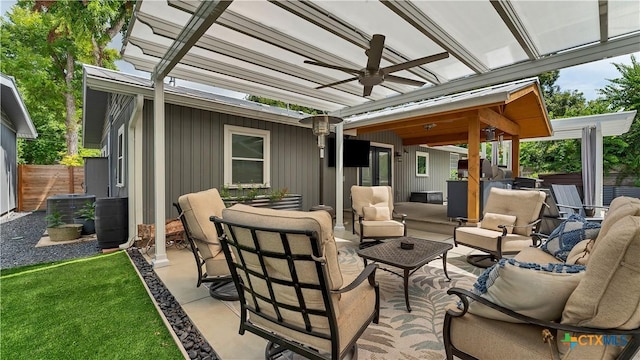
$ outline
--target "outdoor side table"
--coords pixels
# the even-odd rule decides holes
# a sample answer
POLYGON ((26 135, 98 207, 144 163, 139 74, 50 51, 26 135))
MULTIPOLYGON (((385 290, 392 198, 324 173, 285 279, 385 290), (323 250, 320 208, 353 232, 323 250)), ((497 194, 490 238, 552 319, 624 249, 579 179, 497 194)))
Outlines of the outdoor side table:
POLYGON ((451 280, 447 273, 446 260, 447 253, 453 246, 447 243, 410 237, 401 237, 383 241, 379 244, 356 251, 358 255, 363 258, 365 267, 368 260, 392 266, 403 270, 403 274, 398 273, 388 269, 380 267, 380 269, 402 277, 404 281, 404 293, 407 310, 411 312, 408 293, 408 282, 409 276, 426 264, 435 259, 442 258, 444 272, 447 279, 451 280), (401 248, 401 241, 413 243, 414 247, 409 250, 401 248))

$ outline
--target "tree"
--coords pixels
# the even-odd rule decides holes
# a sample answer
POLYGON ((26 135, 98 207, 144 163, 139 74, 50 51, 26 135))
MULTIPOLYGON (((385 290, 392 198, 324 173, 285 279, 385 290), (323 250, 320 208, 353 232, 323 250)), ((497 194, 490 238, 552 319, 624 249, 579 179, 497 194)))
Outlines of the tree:
MULTIPOLYGON (((631 65, 619 64, 613 64, 622 77, 607 80, 611 82, 598 92, 604 96, 604 101, 609 102, 609 111, 626 110, 635 110, 640 112, 640 65, 636 59, 635 56, 631 55, 631 65)), ((636 186, 640 186, 640 180, 637 175, 640 173, 640 117, 637 112, 629 132, 613 139, 619 144, 624 143, 616 154, 619 158, 619 175, 616 181, 619 183, 624 179, 631 176, 635 177, 636 186)))
MULTIPOLYGON (((10 20, 2 22, 2 38, 3 43, 2 56, 2 70, 15 77, 20 88, 28 91, 42 85, 54 91, 52 96, 60 95, 63 109, 67 156, 77 156, 79 149, 78 141, 79 135, 82 62, 114 69, 118 55, 115 50, 105 47, 118 32, 125 31, 133 8, 133 1, 110 0, 86 1, 61 0, 57 1, 30 1, 20 0, 8 14, 10 20), (30 66, 22 68, 15 63, 24 63, 23 56, 40 66, 36 68, 30 66), (32 76, 34 69, 44 73, 32 76), (37 81, 36 76, 43 76, 45 81, 37 81), (4 66, 5 61, 14 63, 4 66), (9 68, 13 68, 14 72, 5 71, 9 68)), ((59 108, 53 101, 47 104, 52 108, 59 108)), ((58 121, 59 113, 52 113, 56 118, 49 121, 58 121)), ((34 121, 39 124, 47 121, 34 121)))

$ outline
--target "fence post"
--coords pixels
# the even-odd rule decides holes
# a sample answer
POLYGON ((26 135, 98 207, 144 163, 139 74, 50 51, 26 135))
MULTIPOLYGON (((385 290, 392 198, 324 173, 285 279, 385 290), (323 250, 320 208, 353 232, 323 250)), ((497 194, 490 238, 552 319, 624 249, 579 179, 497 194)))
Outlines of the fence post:
POLYGON ((23 200, 24 196, 24 189, 23 180, 24 182, 23 173, 24 165, 20 164, 18 166, 18 195, 17 193, 18 199, 18 211, 22 213, 24 206, 23 200))
POLYGON ((71 194, 75 193, 74 178, 74 170, 72 166, 67 166, 68 171, 69 189, 69 193, 71 194))

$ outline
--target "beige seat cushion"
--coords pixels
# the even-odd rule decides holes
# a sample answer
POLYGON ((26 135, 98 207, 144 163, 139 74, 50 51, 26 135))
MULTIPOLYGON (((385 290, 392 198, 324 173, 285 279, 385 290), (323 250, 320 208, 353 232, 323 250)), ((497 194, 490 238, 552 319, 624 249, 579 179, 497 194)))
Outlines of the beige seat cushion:
MULTIPOLYGON (((400 222, 393 220, 389 220, 385 221, 363 221, 363 237, 396 237, 403 236, 404 232, 404 225, 400 222)), ((360 233, 359 232, 359 226, 356 226, 356 232, 360 233)))
POLYGON ((542 341, 542 328, 524 324, 509 323, 485 318, 468 313, 464 316, 459 318, 452 318, 451 327, 451 337, 453 345, 457 348, 479 359, 489 359, 550 360, 549 346, 542 341))
POLYGON ((583 279, 568 300, 562 316, 562 323, 574 325, 602 328, 632 329, 640 326, 640 216, 626 216, 610 226, 604 235, 602 231, 591 254, 585 275, 583 279))
MULTIPOLYGON (((463 244, 495 252, 497 251, 498 238, 502 235, 501 231, 490 230, 477 227, 459 227, 455 230, 456 234, 456 241, 463 244)), ((517 252, 526 247, 533 245, 531 237, 514 233, 504 236, 502 242, 502 253, 517 252)))
POLYGON ((178 202, 182 210, 192 237, 204 261, 207 275, 212 276, 229 275, 229 270, 222 249, 217 237, 217 233, 214 225, 210 220, 210 216, 222 216, 222 211, 225 207, 217 189, 214 188, 209 190, 183 195, 178 198, 178 202))
POLYGON ((574 246, 570 252, 567 257, 566 264, 572 264, 587 265, 595 240, 593 239, 585 239, 574 246))

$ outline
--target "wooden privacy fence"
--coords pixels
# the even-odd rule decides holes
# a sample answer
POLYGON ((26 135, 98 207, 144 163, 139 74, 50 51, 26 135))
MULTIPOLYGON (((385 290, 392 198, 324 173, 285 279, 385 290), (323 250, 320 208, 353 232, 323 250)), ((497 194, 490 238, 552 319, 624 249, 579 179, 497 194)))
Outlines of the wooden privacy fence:
POLYGON ((46 210, 47 206, 47 198, 54 195, 78 193, 84 193, 84 167, 73 167, 61 165, 18 165, 18 211, 29 211, 46 210))

